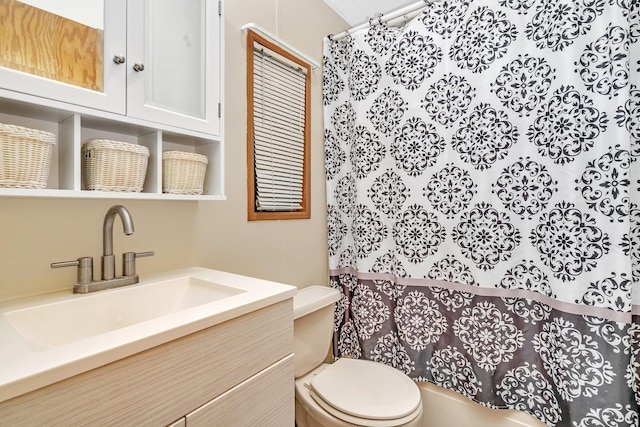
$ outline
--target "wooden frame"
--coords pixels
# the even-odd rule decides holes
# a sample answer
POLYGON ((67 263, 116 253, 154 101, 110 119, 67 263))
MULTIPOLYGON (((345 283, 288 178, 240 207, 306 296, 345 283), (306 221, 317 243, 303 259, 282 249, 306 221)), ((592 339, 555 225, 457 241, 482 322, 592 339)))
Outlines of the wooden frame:
POLYGON ((247 177, 248 221, 259 220, 310 219, 310 132, 311 126, 310 122, 311 114, 310 100, 311 88, 311 65, 253 31, 249 30, 247 34, 246 48, 247 60, 247 177), (254 118, 253 114, 254 102, 254 89, 253 85, 254 67, 253 59, 254 51, 254 42, 261 45, 306 69, 307 71, 305 82, 305 115, 304 138, 303 193, 302 210, 296 211, 260 212, 256 210, 255 190, 256 192, 254 152, 254 118))

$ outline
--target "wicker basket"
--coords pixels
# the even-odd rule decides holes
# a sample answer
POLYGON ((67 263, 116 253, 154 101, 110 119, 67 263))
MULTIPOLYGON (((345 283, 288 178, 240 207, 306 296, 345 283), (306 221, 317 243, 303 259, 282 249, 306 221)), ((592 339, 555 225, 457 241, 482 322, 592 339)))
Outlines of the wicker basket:
POLYGON ((13 125, 0 124, 0 187, 38 189, 46 188, 50 170, 52 151, 56 141, 56 136, 52 133, 27 128, 13 125))
POLYGON ((207 157, 203 155, 188 152, 174 151, 167 151, 163 153, 163 193, 178 194, 199 195, 203 193, 204 178, 208 161, 207 157))
POLYGON ((94 139, 84 143, 82 147, 82 172, 85 189, 90 190, 122 192, 138 192, 142 191, 147 169, 149 150, 144 146, 117 141, 98 139, 94 139))

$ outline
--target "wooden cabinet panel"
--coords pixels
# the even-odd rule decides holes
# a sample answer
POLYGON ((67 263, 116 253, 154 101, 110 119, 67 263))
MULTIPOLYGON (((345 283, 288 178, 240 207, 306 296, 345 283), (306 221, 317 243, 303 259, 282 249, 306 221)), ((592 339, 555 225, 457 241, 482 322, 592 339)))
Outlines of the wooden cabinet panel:
POLYGON ((251 426, 262 427, 282 427, 294 425, 294 375, 293 354, 242 383, 200 408, 186 416, 187 427, 207 427, 214 426, 237 427, 247 427, 251 426))
POLYGON ((167 426, 168 427, 186 427, 186 420, 184 417, 167 426))
POLYGON ((96 91, 103 92, 103 31, 80 23, 15 0, 0 0, 0 66, 6 67, 54 80, 96 91))
POLYGON ((80 14, 87 18, 85 24, 64 16, 70 11, 58 2, 49 2, 52 10, 60 10, 59 14, 13 0, 0 0, 0 88, 6 89, 10 98, 17 99, 28 94, 34 96, 33 101, 38 104, 51 100, 65 103, 69 106, 83 106, 98 110, 125 115, 126 93, 126 65, 113 62, 112 56, 126 54, 126 0, 107 0, 103 4, 93 3, 80 14))

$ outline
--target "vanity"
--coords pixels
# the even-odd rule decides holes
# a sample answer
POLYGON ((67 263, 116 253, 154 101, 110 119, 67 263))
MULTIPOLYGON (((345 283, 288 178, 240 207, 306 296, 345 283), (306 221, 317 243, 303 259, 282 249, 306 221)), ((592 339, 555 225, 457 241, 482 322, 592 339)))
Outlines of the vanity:
POLYGON ((0 357, 0 423, 4 425, 37 425, 236 426, 256 425, 269 426, 294 426, 293 310, 292 300, 296 287, 198 267, 142 277, 139 284, 83 295, 66 292, 47 294, 0 304, 0 341, 3 347, 0 357))

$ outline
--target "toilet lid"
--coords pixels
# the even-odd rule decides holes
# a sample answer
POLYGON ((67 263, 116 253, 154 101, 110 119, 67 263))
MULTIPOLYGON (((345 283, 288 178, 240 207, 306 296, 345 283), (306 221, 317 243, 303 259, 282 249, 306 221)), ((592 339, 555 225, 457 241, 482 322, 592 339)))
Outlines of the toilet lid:
POLYGON ((338 411, 354 417, 372 420, 395 420, 411 416, 416 413, 421 404, 421 398, 418 386, 405 374, 384 364, 363 360, 343 358, 337 361, 312 378, 310 384, 312 395, 316 400, 320 399, 338 411))

